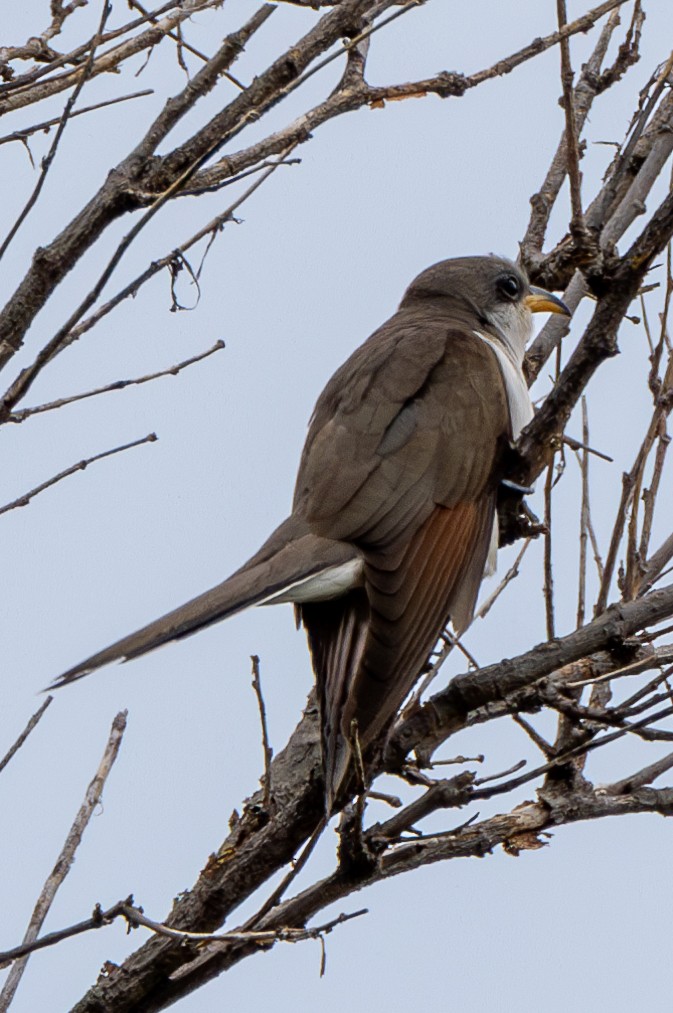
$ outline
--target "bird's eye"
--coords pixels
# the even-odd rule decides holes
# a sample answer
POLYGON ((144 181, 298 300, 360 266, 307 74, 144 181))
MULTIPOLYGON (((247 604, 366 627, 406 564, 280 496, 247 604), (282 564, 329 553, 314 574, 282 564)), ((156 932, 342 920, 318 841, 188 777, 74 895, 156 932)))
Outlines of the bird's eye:
POLYGON ((517 299, 521 291, 521 285, 518 278, 512 274, 502 276, 498 281, 497 285, 499 292, 508 299, 513 300, 517 299))

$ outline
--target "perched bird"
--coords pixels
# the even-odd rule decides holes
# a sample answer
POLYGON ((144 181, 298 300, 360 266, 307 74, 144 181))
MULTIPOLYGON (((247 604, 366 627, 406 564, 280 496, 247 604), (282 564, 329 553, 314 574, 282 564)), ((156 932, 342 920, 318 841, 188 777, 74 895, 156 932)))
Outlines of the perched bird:
POLYGON ((331 378, 315 405, 299 467, 291 514, 249 561, 221 584, 68 670, 54 684, 61 687, 112 661, 133 659, 167 642, 181 638, 252 605, 294 602, 298 622, 305 626, 316 677, 321 716, 326 800, 328 812, 349 771, 354 734, 363 753, 391 724, 449 619, 458 635, 470 623, 484 570, 494 564, 497 541, 496 493, 501 476, 501 452, 531 419, 533 411, 522 369, 524 350, 532 330, 532 312, 570 313, 556 296, 530 285, 523 271, 507 259, 488 256, 445 260, 425 270, 409 286, 396 313, 362 344, 331 378))

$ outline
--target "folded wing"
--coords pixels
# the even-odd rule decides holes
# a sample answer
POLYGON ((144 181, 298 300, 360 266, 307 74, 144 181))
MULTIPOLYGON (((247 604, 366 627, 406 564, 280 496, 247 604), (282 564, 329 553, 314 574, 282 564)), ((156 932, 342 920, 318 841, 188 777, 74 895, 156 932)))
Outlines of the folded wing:
POLYGON ((510 428, 506 394, 494 352, 477 337, 425 308, 422 324, 410 313, 400 313, 371 338, 338 373, 317 404, 297 482, 295 506, 316 534, 354 542, 364 558, 364 586, 332 602, 301 604, 298 613, 307 630, 321 701, 328 804, 338 791, 349 764, 349 744, 355 727, 363 751, 390 723, 416 680, 447 621, 462 631, 472 617, 493 531, 499 450, 510 428))

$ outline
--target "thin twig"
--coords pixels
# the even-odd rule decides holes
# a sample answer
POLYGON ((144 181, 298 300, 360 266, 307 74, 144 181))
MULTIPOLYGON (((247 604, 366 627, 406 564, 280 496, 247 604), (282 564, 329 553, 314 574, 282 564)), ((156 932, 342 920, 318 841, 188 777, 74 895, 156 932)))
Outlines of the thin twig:
POLYGON ((124 901, 119 902, 108 909, 104 911, 98 903, 89 918, 60 930, 57 930, 8 950, 0 952, 0 969, 8 964, 39 950, 58 944, 64 940, 94 929, 100 928, 110 924, 118 917, 125 916, 126 907, 133 905, 133 897, 131 896, 124 901))
POLYGON ((609 463, 614 463, 614 458, 590 446, 583 442, 571 437, 564 433, 561 441, 575 451, 583 450, 589 454, 597 457, 609 463))
MULTIPOLYGON (((135 294, 140 286, 161 270, 169 265, 177 253, 182 253, 208 234, 214 238, 221 230, 226 222, 232 220, 234 213, 284 162, 285 154, 274 163, 221 214, 217 216, 178 248, 160 260, 153 263, 108 301, 76 327, 75 325, 82 315, 95 301, 115 267, 112 261, 92 291, 80 307, 41 351, 30 366, 20 372, 0 402, 11 408, 27 391, 46 364, 61 350, 71 344, 122 301, 135 294)), ((120 245, 112 260, 117 264, 123 253, 120 245)), ((130 245, 126 238, 121 242, 130 245)))
POLYGON ((273 944, 278 941, 294 943, 316 938, 329 933, 337 926, 368 913, 368 909, 363 909, 350 913, 343 913, 328 922, 316 927, 304 928, 283 927, 269 930, 244 930, 221 933, 204 933, 175 929, 149 918, 137 907, 126 906, 122 913, 131 926, 140 925, 160 935, 184 942, 192 942, 222 944, 252 942, 266 944, 273 944))
POLYGON ((40 493, 69 476, 85 469, 92 463, 108 457, 150 442, 154 442, 158 439, 155 433, 150 433, 145 437, 103 452, 86 459, 82 460, 25 493, 17 499, 0 507, 0 515, 17 508, 26 506, 40 493))
POLYGON ((328 822, 327 818, 323 816, 306 843, 299 857, 294 863, 289 871, 278 886, 244 927, 252 929, 273 907, 277 906, 291 884, 305 866, 328 822))
POLYGON ((519 570, 522 560, 532 541, 531 537, 524 540, 521 548, 514 561, 495 590, 489 595, 475 613, 475 619, 483 619, 491 609, 506 588, 519 574, 519 570))
POLYGON ((460 833, 474 824, 481 814, 476 812, 464 822, 448 830, 424 834, 416 831, 411 827, 408 832, 413 836, 407 837, 398 837, 398 843, 425 841, 435 841, 443 839, 441 838, 453 837, 460 833))
POLYGON ((432 768, 443 766, 458 765, 463 765, 467 763, 482 763, 486 760, 484 754, 479 754, 473 757, 469 757, 461 755, 450 758, 438 760, 433 758, 431 764, 432 768))
POLYGON ((579 757, 603 747, 629 734, 638 734, 647 730, 651 722, 670 716, 673 712, 673 705, 632 724, 628 724, 614 732, 606 734, 600 738, 584 743, 561 754, 548 763, 509 781, 483 789, 478 789, 472 793, 472 799, 493 797, 493 795, 506 793, 519 787, 560 766, 564 766, 572 759, 579 757))
MULTIPOLYGON (((47 132, 52 127, 60 123, 63 115, 44 121, 0 137, 0 145, 16 141, 24 142, 33 134, 39 132, 47 132)), ((87 113, 128 101, 154 94, 154 89, 147 89, 104 101, 72 111, 69 116, 70 120, 87 113)))
POLYGON ((49 695, 37 711, 33 715, 30 719, 25 728, 5 755, 0 761, 0 771, 1 773, 22 745, 38 723, 49 705, 51 704, 53 697, 49 695))
POLYGON ((460 638, 455 635, 451 629, 447 627, 440 635, 442 646, 424 677, 414 691, 405 708, 403 714, 410 713, 418 703, 434 680, 452 652, 456 648, 460 651, 474 670, 478 670, 480 666, 477 660, 465 646, 460 638))
POLYGON ((475 778, 473 783, 476 785, 481 785, 487 783, 492 782, 517 771, 521 769, 527 765, 527 761, 522 759, 506 769, 495 774, 480 778, 475 778))
POLYGON ((107 0, 103 0, 101 16, 97 32, 91 46, 89 56, 76 85, 66 103, 59 121, 58 127, 48 153, 42 161, 40 175, 30 196, 0 247, 0 261, 10 244, 37 201, 56 153, 62 136, 71 114, 73 107, 92 71, 96 50, 100 43, 106 22, 112 11, 112 4, 107 0))
POLYGON ((251 655, 252 671, 252 684, 257 700, 260 716, 264 761, 264 772, 262 780, 263 792, 263 802, 265 809, 269 812, 272 802, 271 767, 273 756, 273 751, 269 741, 266 711, 261 685, 259 656, 251 655))
POLYGON ((132 379, 120 380, 92 390, 14 412, 9 416, 8 421, 19 423, 32 416, 60 408, 67 405, 105 393, 124 389, 129 386, 140 385, 165 376, 175 376, 184 369, 203 360, 218 351, 225 348, 225 342, 220 339, 209 349, 163 370, 132 379))
POLYGON ((593 685, 597 683, 613 679, 628 673, 638 674, 647 669, 642 666, 652 667, 651 663, 644 659, 640 659, 632 663, 619 667, 604 674, 591 679, 569 682, 565 684, 570 688, 581 688, 588 685, 593 685))
MULTIPOLYGON (((654 516, 654 512, 667 453, 671 438, 667 431, 666 418, 659 419, 653 468, 649 486, 643 490, 642 497, 644 505, 640 542, 637 552, 639 571, 638 588, 643 579, 648 554, 654 516)), ((673 380, 673 356, 669 360, 665 385, 667 378, 669 383, 673 380)), ((661 393, 663 397, 671 397, 673 390, 673 385, 661 393)))
MULTIPOLYGON (((562 99, 565 115, 565 132, 567 167, 570 186, 572 216, 570 226, 571 232, 577 237, 584 236, 586 231, 582 207, 581 192, 581 175, 579 167, 579 149, 573 97, 573 73, 570 60, 569 41, 567 36, 560 39, 562 99)), ((566 0, 557 0, 557 14, 559 30, 563 30, 567 23, 566 0)))
POLYGON ((187 240, 160 259, 152 261, 146 269, 78 325, 71 330, 63 339, 62 348, 67 347, 78 339, 125 299, 136 295, 140 287, 165 268, 169 268, 176 257, 180 256, 206 236, 210 236, 207 248, 203 255, 197 275, 199 278, 206 255, 215 239, 228 222, 235 221, 234 214, 243 204, 276 170, 281 165, 295 164, 295 160, 288 159, 282 154, 279 159, 266 167, 265 163, 227 182, 234 183, 253 172, 265 168, 261 176, 252 184, 223 212, 212 219, 187 240))
POLYGON ((641 787, 651 784, 654 780, 673 767, 673 751, 660 759, 629 776, 610 785, 605 786, 603 790, 612 795, 628 794, 641 787))
MULTIPOLYGON (((586 449, 581 453, 581 496, 580 519, 580 547, 578 569, 579 573, 578 582, 578 599, 576 619, 577 629, 585 623, 587 563, 588 519, 590 511, 589 498, 589 457, 586 449)), ((589 429, 586 396, 583 395, 581 400, 583 443, 587 448, 589 441, 589 429)))
POLYGON ((552 492, 554 481, 554 460, 553 457, 547 468, 544 490, 544 581, 543 590, 545 606, 547 640, 552 640, 555 636, 554 599, 553 567, 552 562, 552 492))
MULTIPOLYGON (((167 37, 176 43, 179 52, 184 49, 191 53, 204 62, 208 62, 208 56, 197 49, 186 41, 183 36, 181 25, 179 23, 175 31, 169 31, 165 33, 167 37)), ((128 0, 129 6, 136 9, 142 14, 146 16, 150 23, 157 23, 157 18, 150 13, 136 0, 128 0)), ((221 75, 241 90, 245 90, 246 86, 229 72, 225 70, 221 75)))
POLYGON ((664 681, 669 689, 669 697, 671 696, 670 691, 670 687, 668 687, 668 680, 673 672, 673 666, 660 671, 655 677, 625 700, 620 704, 620 709, 628 709, 638 702, 649 693, 655 691, 664 681))
POLYGON ((587 525, 598 575, 599 582, 603 580, 604 566, 591 516, 590 513, 587 518, 587 525))
POLYGON ((641 597, 649 591, 657 580, 664 575, 665 569, 668 563, 673 557, 673 533, 671 533, 649 559, 643 572, 641 585, 638 592, 638 597, 641 597))
MULTIPOLYGON (((142 926, 159 935, 184 942, 213 943, 241 943, 252 942, 264 944, 272 944, 279 941, 296 942, 320 938, 329 933, 337 926, 368 913, 367 908, 350 913, 343 913, 326 923, 315 927, 303 928, 284 927, 273 930, 243 930, 224 933, 203 933, 174 929, 145 915, 142 909, 134 905, 133 898, 129 897, 104 911, 97 904, 91 917, 64 929, 47 934, 41 938, 28 941, 8 951, 0 952, 0 966, 23 959, 35 951, 55 945, 63 940, 111 924, 117 917, 123 917, 131 928, 142 926)), ((0 1006, 3 1013, 7 1007, 0 1006)))
MULTIPOLYGON (((126 726, 127 711, 122 711, 114 718, 106 747, 95 775, 87 789, 85 798, 73 823, 55 865, 44 886, 36 904, 23 941, 24 945, 32 944, 36 939, 57 892, 72 866, 76 851, 91 817, 100 801, 107 778, 117 757, 126 726)), ((12 1001, 26 966, 29 956, 24 956, 13 964, 0 995, 0 1013, 5 1013, 12 1001)))
POLYGON ((512 716, 513 721, 522 728, 532 741, 548 760, 555 755, 555 751, 552 745, 544 739, 530 723, 520 714, 515 713, 512 716))
MULTIPOLYGON (((655 397, 652 415, 641 444, 636 454, 631 471, 622 475, 622 489, 619 506, 616 513, 607 557, 596 606, 596 615, 605 609, 626 524, 628 517, 627 567, 623 590, 625 598, 632 599, 645 579, 646 568, 638 553, 638 539, 637 518, 644 473, 651 451, 661 431, 660 426, 673 409, 673 397, 655 397)), ((669 358, 665 378, 662 384, 665 389, 671 389, 673 384, 673 358, 669 358)), ((660 460, 660 468, 663 468, 663 456, 660 460)))

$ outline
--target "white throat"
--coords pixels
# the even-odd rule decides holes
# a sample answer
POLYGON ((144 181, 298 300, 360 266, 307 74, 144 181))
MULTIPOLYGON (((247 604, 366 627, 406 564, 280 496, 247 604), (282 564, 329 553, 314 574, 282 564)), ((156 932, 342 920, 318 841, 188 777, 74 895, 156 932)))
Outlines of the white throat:
MULTIPOLYGON (((533 417, 534 411, 524 376, 522 367, 525 348, 532 329, 530 314, 526 314, 528 320, 517 315, 517 324, 521 319, 522 327, 502 326, 502 322, 495 321, 503 340, 498 340, 475 329, 474 334, 491 347, 496 356, 505 387, 509 411, 512 440, 516 440, 521 432, 533 417)), ((496 565, 499 536, 498 516, 496 512, 484 575, 490 577, 496 570, 496 565)), ((506 322, 511 325, 511 316, 506 322)))
POLYGON ((534 412, 522 368, 526 345, 532 333, 532 323, 531 314, 522 307, 522 312, 513 315, 511 311, 502 319, 496 318, 491 321, 499 332, 500 340, 476 330, 474 334, 491 347, 496 355, 506 389, 510 419, 512 440, 516 440, 522 430, 532 420, 534 412))

